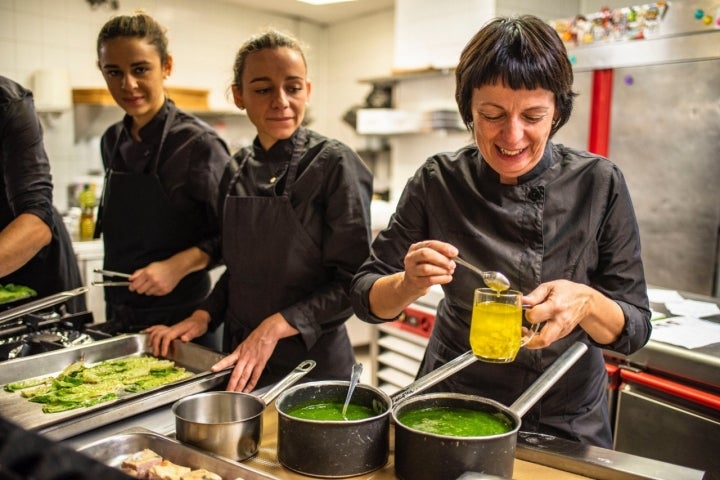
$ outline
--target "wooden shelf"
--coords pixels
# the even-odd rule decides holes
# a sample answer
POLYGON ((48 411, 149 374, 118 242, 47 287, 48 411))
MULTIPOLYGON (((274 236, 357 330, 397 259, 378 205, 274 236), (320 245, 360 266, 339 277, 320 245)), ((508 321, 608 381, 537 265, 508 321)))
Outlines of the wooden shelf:
MULTIPOLYGON (((210 111, 208 98, 210 90, 180 87, 166 87, 166 91, 169 98, 173 100, 177 107, 188 111, 199 112, 210 111)), ((109 106, 117 105, 106 88, 74 88, 72 92, 74 104, 83 104, 109 106)))
POLYGON ((410 80, 449 75, 454 74, 455 67, 442 68, 428 67, 427 68, 409 69, 393 69, 390 76, 361 79, 360 78, 359 83, 370 84, 378 84, 382 85, 387 84, 394 84, 406 80, 410 80))

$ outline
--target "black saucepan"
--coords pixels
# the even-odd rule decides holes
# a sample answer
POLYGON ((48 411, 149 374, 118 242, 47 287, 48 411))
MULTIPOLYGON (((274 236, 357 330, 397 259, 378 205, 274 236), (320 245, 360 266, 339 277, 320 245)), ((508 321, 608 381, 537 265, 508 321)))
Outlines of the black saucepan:
POLYGON ((495 476, 512 479, 517 435, 521 425, 521 418, 587 350, 587 345, 577 341, 555 361, 509 408, 493 400, 477 396, 452 393, 436 393, 420 395, 409 398, 395 404, 392 411, 392 417, 395 424, 395 472, 401 480, 432 480, 455 479, 468 472, 495 476), (486 412, 504 417, 512 427, 508 432, 495 435, 468 437, 447 436, 424 432, 404 425, 398 419, 406 412, 432 407, 464 408, 486 412))

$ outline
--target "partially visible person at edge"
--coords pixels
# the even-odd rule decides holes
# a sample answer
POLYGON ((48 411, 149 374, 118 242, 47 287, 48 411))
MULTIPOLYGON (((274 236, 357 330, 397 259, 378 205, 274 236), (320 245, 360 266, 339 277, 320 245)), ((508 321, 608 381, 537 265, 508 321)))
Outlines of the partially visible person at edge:
POLYGON ((354 353, 344 324, 352 313, 349 295, 350 283, 357 269, 368 256, 371 236, 370 211, 372 176, 357 154, 345 145, 302 126, 311 91, 305 56, 297 40, 283 33, 271 30, 248 39, 236 55, 232 88, 235 104, 246 112, 258 131, 254 142, 237 153, 221 184, 223 200, 222 229, 223 258, 227 268, 204 306, 187 319, 170 328, 160 326, 149 329, 154 353, 165 353, 171 340, 177 338, 187 341, 224 322, 224 349, 229 355, 212 367, 216 371, 235 365, 226 390, 246 391, 278 381, 306 358, 318 363, 306 379, 348 379, 354 362, 354 353))
POLYGON ((351 295, 356 315, 369 322, 378 323, 395 319, 407 305, 426 293, 432 285, 441 285, 444 292, 418 376, 424 375, 468 350, 473 292, 482 282, 477 275, 453 261, 459 255, 484 270, 504 272, 513 288, 524 292, 527 322, 545 324, 511 364, 475 363, 428 390, 477 394, 510 406, 573 341, 585 342, 590 348, 523 418, 523 428, 611 449, 611 428, 606 397, 607 379, 602 348, 630 355, 647 343, 652 327, 640 251, 639 231, 626 182, 617 166, 598 155, 552 143, 550 139, 569 119, 573 104, 573 73, 564 45, 550 26, 533 16, 494 19, 485 25, 463 49, 456 71, 456 100, 462 118, 475 142, 452 153, 439 153, 429 158, 409 180, 387 228, 373 242, 371 256, 354 278, 351 295))
MULTIPOLYGON (((191 314, 207 296, 211 288, 209 269, 219 260, 220 246, 217 191, 220 178, 231 157, 225 143, 209 125, 179 109, 165 93, 164 81, 173 71, 173 58, 169 53, 165 29, 153 18, 142 11, 113 17, 100 30, 97 40, 98 66, 115 101, 125 112, 124 118, 107 129, 101 140, 101 152, 106 175, 95 236, 102 234, 105 250, 104 269, 129 274, 129 286, 105 286, 107 322, 102 328, 111 333, 138 332, 153 324, 171 324, 191 314)), ((109 277, 105 280, 126 280, 109 277)))
MULTIPOLYGON (((0 285, 12 284, 26 286, 35 290, 39 298, 81 287, 82 282, 71 239, 60 214, 53 204, 53 188, 50 164, 44 146, 42 126, 35 109, 32 92, 9 78, 0 75, 0 169, 2 173, 0 180, 0 285)), ((73 298, 65 304, 71 313, 84 311, 87 305, 82 294, 73 298)), ((11 306, 16 306, 38 298, 12 302, 11 306)))

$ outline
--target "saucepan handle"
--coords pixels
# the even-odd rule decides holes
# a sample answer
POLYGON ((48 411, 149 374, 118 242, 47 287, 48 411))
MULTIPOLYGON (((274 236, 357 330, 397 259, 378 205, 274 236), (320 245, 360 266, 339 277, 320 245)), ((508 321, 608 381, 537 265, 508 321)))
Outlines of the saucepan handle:
POLYGON ((391 397, 393 404, 397 404, 406 398, 422 391, 463 369, 478 360, 471 349, 468 351, 418 379, 409 385, 393 394, 391 397))
POLYGON ((260 397, 264 401, 266 405, 270 404, 282 391, 294 384, 301 378, 311 371, 316 365, 315 360, 306 360, 302 362, 292 371, 285 377, 278 382, 260 397))
POLYGON ((527 389, 509 408, 519 416, 522 417, 556 382, 563 375, 567 372, 588 349, 587 345, 581 342, 575 342, 527 389))

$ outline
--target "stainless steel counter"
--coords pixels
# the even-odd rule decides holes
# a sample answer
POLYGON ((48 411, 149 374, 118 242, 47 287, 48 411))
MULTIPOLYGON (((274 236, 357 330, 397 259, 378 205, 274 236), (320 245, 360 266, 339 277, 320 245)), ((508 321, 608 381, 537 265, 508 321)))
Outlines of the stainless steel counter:
MULTIPOLYGON (((545 435, 530 434, 521 432, 518 438, 514 479, 519 480, 576 480, 588 478, 602 480, 706 480, 705 472, 637 456, 595 447, 591 447, 545 435)), ((88 432, 65 440, 62 442, 76 449, 133 427, 142 427, 174 438, 175 422, 170 406, 164 406, 88 432)), ((243 463, 255 469, 283 479, 296 480, 312 478, 291 472, 277 463, 275 447, 276 441, 277 413, 271 403, 263 415, 263 434, 259 454, 243 463)), ((392 459, 384 468, 371 474, 352 478, 371 480, 394 479, 392 459)))

